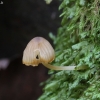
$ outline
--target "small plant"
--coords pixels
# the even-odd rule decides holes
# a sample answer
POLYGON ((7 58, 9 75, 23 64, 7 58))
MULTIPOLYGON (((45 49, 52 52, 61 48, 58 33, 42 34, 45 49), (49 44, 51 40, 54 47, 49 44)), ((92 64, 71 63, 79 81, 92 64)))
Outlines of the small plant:
POLYGON ((62 14, 60 15, 62 18, 61 26, 58 30, 58 34, 54 41, 56 56, 54 61, 53 64, 58 65, 64 66, 75 65, 79 66, 86 65, 90 68, 88 69, 79 71, 73 70, 75 71, 55 71, 57 72, 50 70, 49 73, 52 76, 45 82, 44 92, 40 98, 37 100, 100 100, 100 0, 62 0, 62 2, 59 8, 59 9, 63 9, 62 14))

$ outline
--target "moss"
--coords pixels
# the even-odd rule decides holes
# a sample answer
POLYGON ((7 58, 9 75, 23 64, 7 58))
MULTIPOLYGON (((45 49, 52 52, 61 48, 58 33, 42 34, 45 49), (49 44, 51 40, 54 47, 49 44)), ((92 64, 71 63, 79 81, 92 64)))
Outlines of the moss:
POLYGON ((53 72, 55 71, 50 71, 51 75, 50 79, 47 80, 44 88, 44 92, 40 98, 37 100, 99 100, 100 98, 100 17, 100 0, 62 0, 62 2, 59 8, 63 10, 61 15, 60 15, 62 18, 61 26, 58 30, 58 32, 57 36, 54 40, 55 49, 56 53, 56 58, 54 62, 55 65, 75 65, 79 66, 86 65, 90 68, 89 69, 82 71, 59 71, 53 72))

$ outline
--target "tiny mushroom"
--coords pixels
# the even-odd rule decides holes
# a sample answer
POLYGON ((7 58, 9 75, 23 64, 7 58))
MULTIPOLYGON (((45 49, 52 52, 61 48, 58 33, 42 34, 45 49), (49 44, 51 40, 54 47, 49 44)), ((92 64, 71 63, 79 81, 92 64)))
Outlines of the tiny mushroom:
POLYGON ((49 42, 45 39, 42 37, 36 37, 32 39, 27 45, 23 53, 23 58, 22 60, 23 64, 27 65, 28 66, 32 65, 33 66, 38 66, 38 64, 42 63, 44 66, 50 69, 55 70, 76 70, 76 66, 63 66, 59 67, 61 66, 54 66, 49 64, 55 59, 55 52, 53 48, 49 42))

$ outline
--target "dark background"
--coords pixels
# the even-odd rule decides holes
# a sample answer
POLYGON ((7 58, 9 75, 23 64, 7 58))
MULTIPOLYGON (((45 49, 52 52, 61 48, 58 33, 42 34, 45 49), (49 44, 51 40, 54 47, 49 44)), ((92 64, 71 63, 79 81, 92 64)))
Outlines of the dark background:
POLYGON ((41 36, 45 38, 51 42, 52 45, 52 42, 48 35, 49 32, 54 32, 52 33, 56 35, 57 31, 57 29, 60 25, 60 19, 59 17, 60 13, 58 10, 59 4, 60 4, 59 0, 53 0, 53 2, 49 5, 48 5, 43 1, 45 0, 2 0, 3 2, 2 6, 0 3, 0 60, 6 58, 10 61, 10 62, 7 68, 4 70, 3 66, 0 65, 0 100, 37 100, 37 98, 41 95, 42 91, 42 87, 39 86, 40 83, 44 81, 49 77, 47 73, 48 73, 48 69, 41 65, 37 67, 28 67, 22 64, 22 57, 23 51, 28 42, 34 37, 37 36, 41 36))

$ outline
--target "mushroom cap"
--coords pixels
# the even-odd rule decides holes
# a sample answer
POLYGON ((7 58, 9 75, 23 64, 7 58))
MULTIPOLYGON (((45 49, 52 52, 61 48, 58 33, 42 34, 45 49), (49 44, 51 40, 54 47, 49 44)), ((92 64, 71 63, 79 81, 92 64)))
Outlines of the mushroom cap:
POLYGON ((31 65, 34 66, 38 66, 39 63, 49 63, 53 61, 55 57, 55 53, 53 48, 49 42, 45 39, 42 37, 36 37, 32 39, 27 45, 23 53, 23 59, 22 60, 23 64, 27 65, 27 66, 31 65))

